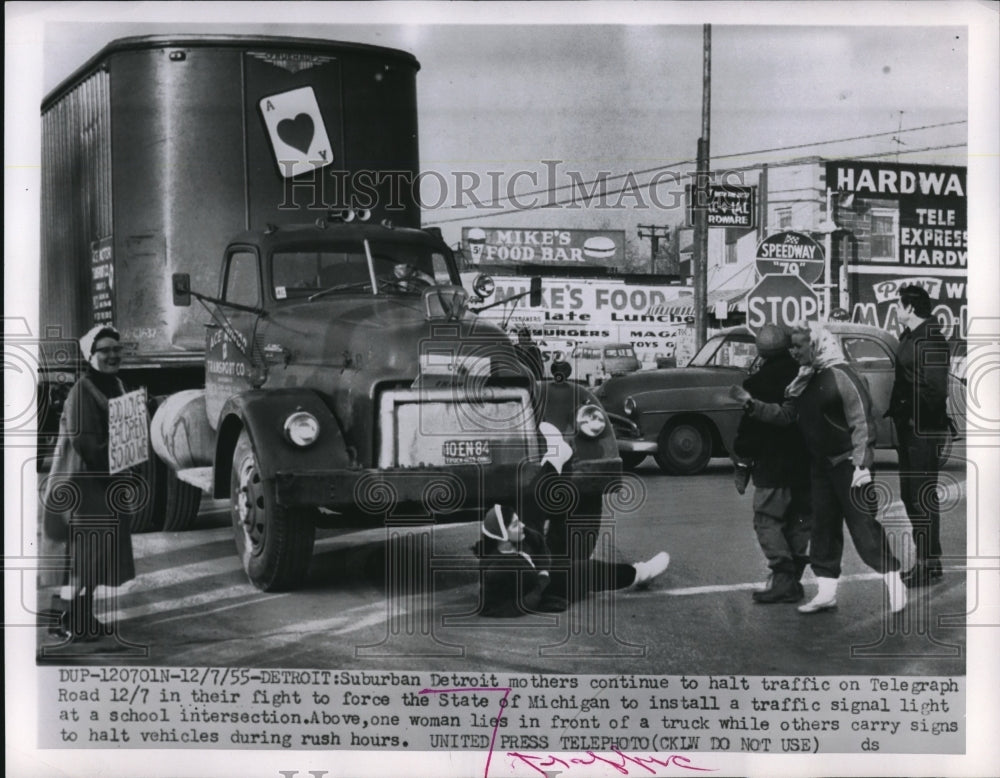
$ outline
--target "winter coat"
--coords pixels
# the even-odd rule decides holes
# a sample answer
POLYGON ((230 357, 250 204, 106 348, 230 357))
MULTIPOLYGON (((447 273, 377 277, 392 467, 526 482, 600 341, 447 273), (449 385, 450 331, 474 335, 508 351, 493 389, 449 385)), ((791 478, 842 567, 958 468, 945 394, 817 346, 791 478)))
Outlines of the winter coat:
MULTIPOLYGON (((753 460, 752 478, 755 486, 773 488, 805 486, 808 482, 808 457, 800 431, 794 426, 778 427, 764 422, 755 416, 745 415, 741 420, 734 443, 734 453, 741 458, 753 460)), ((765 403, 783 403, 785 388, 798 373, 799 364, 786 352, 779 355, 765 358, 758 370, 744 381, 743 386, 755 399, 765 403)))
MULTIPOLYGON (((548 568, 550 564, 549 552, 543 536, 539 531, 522 523, 523 537, 517 542, 497 540, 484 534, 472 549, 480 560, 481 597, 479 613, 486 617, 507 618, 516 617, 536 609, 549 583, 548 568)), ((503 515, 507 517, 516 516, 513 507, 508 505, 501 508, 503 515)))
POLYGON ((895 361, 895 379, 888 409, 884 416, 893 418, 897 423, 905 423, 912 420, 918 432, 940 432, 948 429, 947 411, 949 354, 948 345, 937 324, 926 319, 911 331, 907 328, 901 335, 895 361))
POLYGON ((832 467, 849 460, 856 466, 871 467, 874 460, 874 446, 876 434, 870 395, 865 384, 847 364, 840 363, 816 370, 801 393, 797 397, 788 398, 780 405, 754 401, 751 410, 753 416, 767 423, 785 425, 796 422, 814 464, 822 464, 832 467))
POLYGON ((60 544, 70 566, 91 584, 118 585, 136 577, 127 506, 133 494, 135 476, 128 473, 110 475, 108 458, 109 432, 108 399, 125 394, 125 388, 117 377, 90 370, 70 389, 61 417, 55 457, 49 475, 42 483, 43 530, 49 541, 60 544), (114 541, 111 545, 101 542, 85 543, 81 535, 91 523, 102 518, 114 524, 114 541))

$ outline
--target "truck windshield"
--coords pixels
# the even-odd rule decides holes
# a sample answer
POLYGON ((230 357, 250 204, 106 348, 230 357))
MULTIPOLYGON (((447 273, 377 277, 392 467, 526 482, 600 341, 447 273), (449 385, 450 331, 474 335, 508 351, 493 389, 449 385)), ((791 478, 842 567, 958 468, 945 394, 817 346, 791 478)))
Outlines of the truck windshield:
POLYGON ((277 250, 272 255, 273 292, 276 299, 308 298, 321 295, 354 293, 400 295, 418 294, 426 287, 454 283, 447 258, 426 246, 372 241, 367 245, 373 262, 370 269, 364 243, 339 246, 324 245, 315 249, 277 250), (374 272, 375 288, 371 285, 374 272))

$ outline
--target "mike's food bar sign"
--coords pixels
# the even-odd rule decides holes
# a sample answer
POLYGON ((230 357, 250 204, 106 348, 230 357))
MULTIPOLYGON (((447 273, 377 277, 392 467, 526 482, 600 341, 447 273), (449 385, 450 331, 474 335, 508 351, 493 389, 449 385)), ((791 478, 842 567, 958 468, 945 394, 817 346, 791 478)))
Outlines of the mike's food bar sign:
POLYGON ((901 330, 894 307, 901 287, 911 283, 926 288, 934 305, 934 315, 953 337, 964 338, 966 325, 968 250, 966 168, 955 166, 912 165, 851 160, 826 163, 826 185, 838 193, 840 201, 836 211, 836 223, 854 239, 847 258, 852 321, 876 325, 898 334, 901 330))
POLYGON ((473 264, 543 264, 620 266, 624 264, 625 231, 575 229, 466 227, 463 231, 463 247, 473 264))

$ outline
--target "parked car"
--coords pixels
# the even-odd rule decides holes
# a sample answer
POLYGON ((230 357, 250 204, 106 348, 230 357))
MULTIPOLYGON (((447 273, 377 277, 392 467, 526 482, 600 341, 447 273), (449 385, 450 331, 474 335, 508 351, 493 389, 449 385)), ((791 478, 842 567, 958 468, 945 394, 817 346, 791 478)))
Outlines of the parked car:
MULTIPOLYGON (((758 364, 753 332, 742 327, 722 331, 709 339, 686 367, 644 371, 608 380, 595 391, 612 421, 624 467, 635 468, 650 454, 666 474, 693 475, 704 470, 711 456, 728 456, 743 411, 727 391, 732 384, 741 384, 758 364)), ((894 378, 894 355, 899 341, 887 331, 866 325, 832 321, 827 326, 839 339, 847 360, 865 380, 870 390, 878 423, 876 447, 893 448, 896 434, 889 419, 882 418, 888 404, 894 378)), ((952 374, 949 395, 950 416, 960 427, 955 431, 960 435, 964 424, 964 384, 952 374)), ((950 441, 942 452, 942 462, 950 453, 950 441)))
POLYGON ((572 378, 585 383, 590 386, 597 386, 612 377, 629 374, 639 370, 641 366, 631 343, 588 343, 575 346, 570 361, 573 367, 572 378))

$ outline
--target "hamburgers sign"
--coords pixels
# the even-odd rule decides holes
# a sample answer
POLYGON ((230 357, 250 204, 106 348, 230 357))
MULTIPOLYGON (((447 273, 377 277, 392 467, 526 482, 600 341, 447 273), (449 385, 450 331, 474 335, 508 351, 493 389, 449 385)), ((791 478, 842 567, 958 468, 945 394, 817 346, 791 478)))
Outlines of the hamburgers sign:
POLYGON ((756 256, 756 266, 760 277, 774 274, 799 276, 806 284, 816 283, 823 275, 825 259, 822 246, 810 236, 804 233, 789 231, 784 231, 769 236, 758 244, 756 256))

